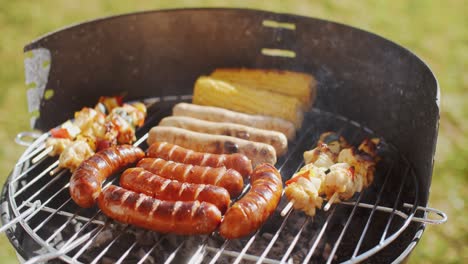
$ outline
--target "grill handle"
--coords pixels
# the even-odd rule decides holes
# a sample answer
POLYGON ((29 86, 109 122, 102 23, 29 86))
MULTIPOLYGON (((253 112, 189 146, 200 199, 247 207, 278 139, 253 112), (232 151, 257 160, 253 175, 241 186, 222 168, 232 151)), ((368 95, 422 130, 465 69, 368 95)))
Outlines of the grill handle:
MULTIPOLYGON (((445 223, 448 219, 448 218, 447 214, 437 209, 429 207, 425 207, 419 206, 416 209, 416 211, 420 211, 419 210, 424 212, 424 217, 414 217, 413 216, 412 221, 427 224, 441 224, 445 223), (431 213, 439 216, 439 219, 434 219, 429 217, 431 213)), ((411 204, 404 203, 403 206, 408 208, 412 208, 414 206, 411 204)))
MULTIPOLYGON (((441 224, 446 222, 448 218, 446 214, 440 210, 428 207, 418 206, 417 205, 416 209, 414 204, 404 203, 403 206, 405 208, 412 209, 415 208, 411 220, 413 222, 417 222, 427 224, 441 224), (413 216, 419 210, 424 211, 424 217, 419 217, 413 216), (441 219, 434 219, 427 217, 431 213, 437 214, 441 219)), ((411 216, 406 213, 400 210, 396 210, 393 208, 382 206, 376 206, 375 209, 379 211, 389 213, 393 213, 402 218, 406 219, 411 216)), ((372 209, 374 205, 363 203, 348 202, 344 201, 346 202, 341 202, 341 204, 352 206, 356 205, 363 208, 372 209)))
POLYGON ((15 140, 16 143, 22 146, 29 146, 42 135, 44 135, 42 133, 33 131, 23 131, 25 132, 21 132, 16 135, 15 140))

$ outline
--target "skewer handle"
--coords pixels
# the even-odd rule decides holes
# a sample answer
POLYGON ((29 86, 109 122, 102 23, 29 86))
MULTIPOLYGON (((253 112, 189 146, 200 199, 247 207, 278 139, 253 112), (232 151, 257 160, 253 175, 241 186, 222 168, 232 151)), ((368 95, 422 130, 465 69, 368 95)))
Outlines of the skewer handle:
POLYGON ((53 146, 49 146, 40 153, 35 157, 32 159, 32 163, 34 164, 38 162, 44 157, 50 153, 53 149, 53 146))
POLYGON ((59 173, 62 169, 62 167, 57 167, 51 171, 50 171, 49 175, 50 173, 50 176, 53 176, 59 173))
POLYGON ((338 197, 338 193, 336 191, 332 196, 327 202, 327 203, 324 207, 323 209, 324 211, 328 211, 329 210, 331 206, 338 197))
POLYGON ((291 200, 285 207, 281 212, 280 215, 283 217, 287 215, 292 208, 294 204, 294 200, 291 200))

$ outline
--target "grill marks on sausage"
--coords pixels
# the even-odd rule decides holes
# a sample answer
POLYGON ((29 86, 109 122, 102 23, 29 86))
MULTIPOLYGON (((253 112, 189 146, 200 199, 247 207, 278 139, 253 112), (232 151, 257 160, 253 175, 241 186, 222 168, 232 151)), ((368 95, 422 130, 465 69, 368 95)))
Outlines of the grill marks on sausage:
POLYGON ((208 202, 214 204, 220 211, 224 212, 227 208, 230 202, 230 196, 226 189, 217 186, 211 185, 188 183, 182 183, 178 181, 163 178, 148 171, 142 168, 129 168, 121 176, 120 181, 120 185, 126 189, 145 194, 149 196, 163 200, 176 201, 193 201, 195 200, 208 202))
MULTIPOLYGON (((170 232, 178 234, 205 234, 214 231, 221 221, 221 212, 225 212, 230 202, 230 193, 237 195, 243 190, 243 177, 252 174, 252 166, 250 160, 241 154, 221 155, 197 152, 167 143, 156 142, 149 147, 148 155, 155 158, 141 158, 145 155, 141 149, 130 146, 119 146, 102 151, 83 163, 75 172, 71 179, 70 192, 82 198, 76 200, 80 206, 92 206, 96 197, 103 212, 118 221, 165 233, 170 232), (101 184, 104 179, 126 166, 140 159, 139 168, 128 169, 121 175, 120 182, 122 187, 112 186, 101 192, 101 184), (84 203, 82 197, 87 197, 88 202, 84 203)), ((252 188, 245 196, 228 209, 220 228, 220 235, 228 239, 241 237, 247 235, 260 227, 275 209, 281 196, 282 186, 280 173, 271 164, 261 164, 254 171, 251 179, 252 188)))
POLYGON ((160 158, 166 160, 171 160, 177 162, 194 165, 214 167, 220 167, 224 166, 228 168, 236 170, 246 179, 252 172, 252 163, 246 156, 238 153, 234 154, 213 154, 196 152, 182 147, 164 142, 155 142, 148 148, 148 156, 154 158, 160 158))
POLYGON ((75 170, 70 180, 70 194, 73 200, 81 207, 88 208, 93 206, 96 198, 98 197, 101 191, 101 185, 103 181, 111 175, 144 157, 144 153, 140 148, 129 145, 121 145, 105 149, 97 153, 86 160, 75 170))
POLYGON ((282 191, 282 181, 281 176, 274 166, 267 164, 260 164, 254 171, 251 177, 252 187, 248 193, 231 207, 227 211, 220 226, 220 235, 228 239, 239 238, 247 235, 258 229, 268 218, 275 210, 280 200, 282 191))
POLYGON ((217 168, 200 166, 188 164, 184 164, 171 161, 167 161, 159 158, 144 158, 136 165, 139 167, 165 178, 178 181, 185 182, 203 184, 208 184, 222 187, 226 189, 232 197, 239 195, 242 191, 243 187, 243 179, 239 172, 235 170, 222 167, 217 168))
POLYGON ((174 233, 183 235, 200 234, 207 234, 213 232, 219 224, 221 219, 221 212, 213 205, 205 202, 193 201, 188 202, 186 201, 163 201, 119 187, 111 185, 102 192, 99 196, 98 202, 99 206, 104 213, 118 221, 138 226, 163 233, 174 233))

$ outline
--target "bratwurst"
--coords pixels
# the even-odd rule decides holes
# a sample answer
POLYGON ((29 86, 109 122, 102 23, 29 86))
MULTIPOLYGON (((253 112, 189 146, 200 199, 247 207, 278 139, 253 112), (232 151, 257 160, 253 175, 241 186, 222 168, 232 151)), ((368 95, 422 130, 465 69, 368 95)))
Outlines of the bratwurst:
POLYGON ((172 161, 168 161, 158 158, 144 158, 138 162, 137 166, 165 178, 182 182, 213 185, 225 188, 229 193, 231 197, 235 197, 241 193, 244 185, 242 175, 234 169, 226 169, 226 167, 221 167, 215 168, 211 167, 199 166, 189 164, 185 164, 172 161))
POLYGON ((165 142, 155 142, 149 146, 147 153, 148 157, 155 158, 160 158, 169 161, 169 160, 181 163, 203 166, 216 167, 221 167, 225 166, 226 168, 233 169, 239 172, 244 178, 248 178, 252 171, 252 163, 245 155, 239 154, 223 154, 219 155, 215 154, 197 152, 172 144, 165 142))
POLYGON ((114 185, 111 185, 103 190, 98 199, 99 208, 108 216, 120 222, 131 224, 148 229, 164 233, 173 233, 181 235, 208 234, 214 231, 221 221, 221 213, 215 205, 209 203, 196 201, 164 201, 142 194, 137 193, 114 185))
POLYGON ((147 142, 151 144, 157 141, 161 142, 162 141, 174 144, 197 151, 218 154, 225 154, 240 153, 245 155, 251 160, 254 167, 261 163, 269 163, 274 165, 276 162, 276 151, 272 146, 264 143, 255 142, 227 136, 206 134, 174 127, 162 127, 156 126, 150 130, 147 142))
POLYGON ((205 133, 209 134, 230 136, 242 139, 268 144, 274 147, 277 155, 280 156, 284 154, 287 150, 287 146, 288 142, 286 137, 283 133, 276 131, 256 128, 239 124, 224 122, 214 122, 183 116, 170 116, 161 120, 158 126, 177 127, 197 132, 205 133))
POLYGON ((70 180, 70 194, 72 198, 80 207, 87 208, 92 207, 94 204, 101 191, 102 182, 107 178, 118 171, 134 163, 143 158, 145 154, 140 148, 129 145, 120 145, 105 149, 95 154, 88 159, 82 162, 78 168, 74 172, 70 180))
POLYGON ((268 218, 275 210, 280 200, 282 192, 282 179, 280 174, 276 168, 270 164, 262 164, 256 167, 251 177, 252 186, 248 193, 227 210, 220 226, 219 232, 221 236, 227 239, 233 239, 242 237, 247 235, 258 229, 268 218))
POLYGON ((197 200, 201 202, 208 202, 215 205, 221 212, 225 212, 230 203, 230 196, 226 189, 217 186, 211 185, 188 183, 184 183, 174 180, 166 179, 150 172, 142 168, 131 168, 124 171, 120 178, 120 184, 122 187, 132 191, 145 194, 154 198, 171 201, 193 201, 197 200))
POLYGON ((178 103, 173 108, 173 116, 187 116, 199 119, 216 122, 227 122, 240 124, 263 129, 277 131, 283 133, 289 140, 293 140, 296 134, 295 125, 291 122, 280 118, 260 115, 251 115, 233 111, 222 108, 209 106, 204 106, 186 103, 178 103))

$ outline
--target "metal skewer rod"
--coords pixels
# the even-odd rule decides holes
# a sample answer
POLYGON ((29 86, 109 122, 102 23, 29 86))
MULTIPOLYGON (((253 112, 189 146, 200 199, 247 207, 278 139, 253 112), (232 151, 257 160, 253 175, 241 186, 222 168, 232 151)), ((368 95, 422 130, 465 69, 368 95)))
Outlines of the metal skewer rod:
POLYGON ((41 160, 51 152, 52 152, 53 148, 53 146, 49 146, 36 156, 32 159, 32 163, 34 164, 40 161, 41 160))
POLYGON ((56 175, 56 174, 60 173, 60 172, 62 169, 63 168, 59 166, 55 168, 51 171, 50 171, 49 175, 52 176, 56 175))
POLYGON ((335 201, 338 197, 338 192, 335 192, 332 196, 327 202, 323 209, 324 211, 328 211, 329 210, 331 206, 335 201))
POLYGON ((39 146, 27 155, 22 158, 17 162, 16 166, 22 165, 23 163, 27 161, 31 158, 34 157, 45 148, 45 144, 42 144, 39 146))
POLYGON ((283 217, 287 215, 292 208, 294 204, 295 201, 293 200, 291 200, 285 207, 281 212, 280 215, 283 217))

